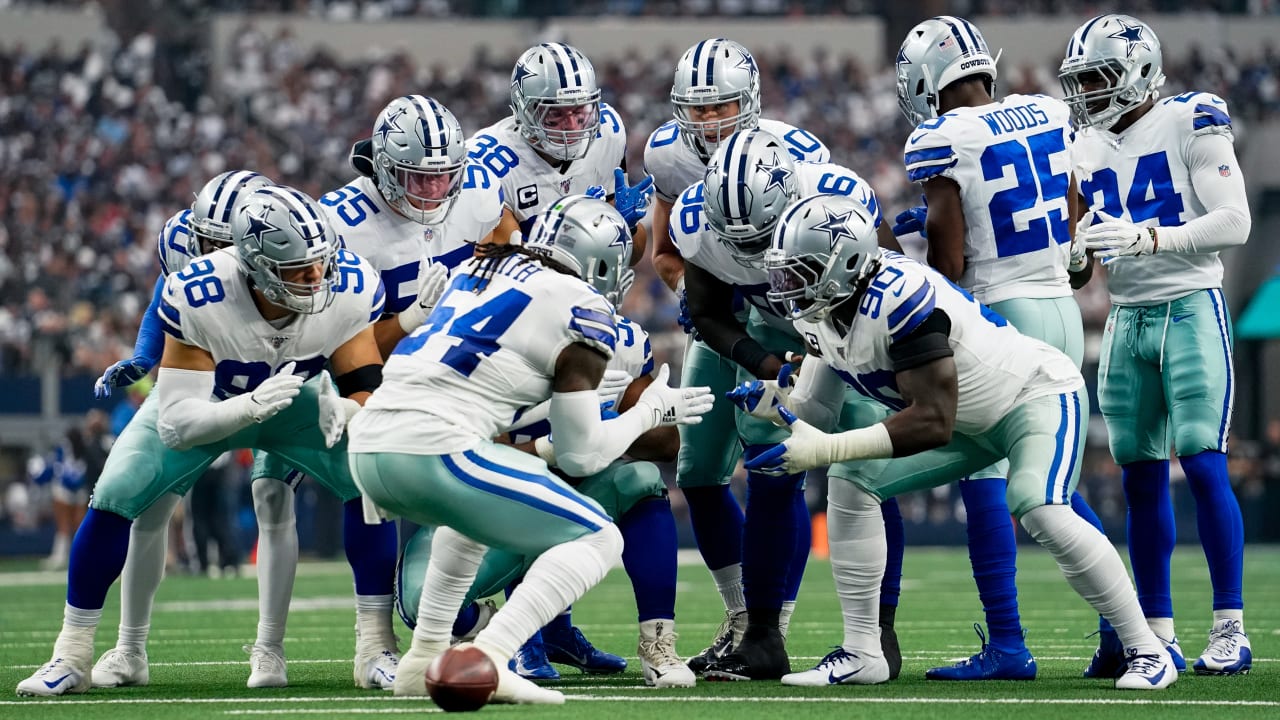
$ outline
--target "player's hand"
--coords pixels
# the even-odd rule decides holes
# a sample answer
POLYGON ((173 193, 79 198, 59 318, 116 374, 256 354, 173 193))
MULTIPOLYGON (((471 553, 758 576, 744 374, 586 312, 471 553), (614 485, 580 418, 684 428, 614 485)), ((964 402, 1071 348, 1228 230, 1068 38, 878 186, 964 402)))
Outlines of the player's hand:
POLYGON ((120 361, 107 368, 99 379, 94 383, 94 398, 102 399, 110 396, 114 388, 130 386, 148 374, 150 367, 139 358, 135 357, 130 359, 120 361))
POLYGON ((1096 217, 1102 221, 1087 228, 1084 232, 1085 248, 1094 252, 1095 256, 1103 259, 1116 257, 1149 255, 1157 252, 1157 239, 1154 229, 1136 225, 1127 221, 1111 217, 1103 211, 1098 211, 1096 217))
POLYGON ((676 289, 678 300, 679 310, 677 318, 677 322, 681 326, 685 333, 691 335, 694 340, 701 340, 701 336, 691 318, 689 311, 687 299, 687 293, 684 286, 684 281, 682 277, 676 289))
POLYGON ((744 382, 726 394, 727 398, 741 410, 753 416, 766 419, 782 427, 784 423, 777 411, 788 401, 791 390, 795 384, 792 364, 784 364, 776 380, 756 380, 744 382))
POLYGON ((409 306, 397 316, 403 331, 407 334, 412 332, 422 324, 431 312, 443 293, 448 281, 448 268, 442 263, 428 262, 419 279, 419 291, 416 301, 409 306))
POLYGON ((299 393, 304 380, 301 376, 293 374, 296 366, 296 362, 290 362, 281 368, 277 374, 270 377, 260 384, 251 392, 250 417, 255 422, 260 423, 274 416, 289 406, 299 393))
POLYGON ((922 205, 910 208, 899 213, 895 218, 892 230, 894 236, 899 239, 917 234, 922 238, 927 239, 926 221, 928 208, 922 205))
POLYGON ((584 195, 591 198, 601 200, 606 200, 607 196, 607 190, 601 185, 592 185, 585 190, 584 195))
POLYGON ((606 369, 597 390, 601 403, 616 403, 634 379, 630 374, 623 370, 606 369))
POLYGON ((709 387, 691 387, 681 388, 668 386, 669 368, 665 362, 658 371, 653 383, 649 385, 637 401, 636 406, 653 413, 653 427, 661 427, 675 425, 691 425, 701 422, 701 416, 712 409, 714 398, 709 387))
POLYGON ((342 398, 338 393, 327 370, 321 372, 319 379, 320 385, 318 400, 318 423, 325 440, 326 448, 332 448, 340 441, 345 430, 347 419, 346 409, 342 398))
POLYGON ((779 406, 778 413, 785 425, 790 427, 792 434, 786 441, 773 445, 745 463, 746 469, 759 472, 766 475, 777 476, 794 474, 830 464, 830 436, 799 419, 785 406, 779 406))
POLYGON ((628 227, 634 228, 644 216, 654 193, 652 174, 647 176, 633 186, 628 186, 625 172, 620 168, 616 168, 614 172, 615 183, 614 202, 615 209, 621 214, 628 227))
POLYGON ((1068 269, 1070 273, 1077 273, 1082 271, 1088 266, 1089 258, 1087 252, 1085 236, 1086 231, 1094 224, 1096 215, 1095 211, 1091 210, 1084 213, 1076 223, 1075 232, 1070 244, 1070 253, 1068 269))

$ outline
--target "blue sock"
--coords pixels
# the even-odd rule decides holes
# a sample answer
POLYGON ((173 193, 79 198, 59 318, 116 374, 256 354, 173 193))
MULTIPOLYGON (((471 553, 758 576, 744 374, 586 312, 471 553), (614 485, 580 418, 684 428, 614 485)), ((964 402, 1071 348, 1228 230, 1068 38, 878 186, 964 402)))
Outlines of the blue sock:
POLYGON ((461 637, 471 631, 475 626, 479 618, 479 606, 475 603, 469 603, 459 612, 452 627, 451 634, 455 637, 461 637))
POLYGON ((1214 451, 1205 451, 1192 456, 1179 458, 1196 502, 1198 534, 1207 560, 1213 593, 1213 610, 1242 609, 1243 529, 1241 510, 1232 489, 1227 471, 1227 457, 1225 453, 1214 451))
POLYGON ((127 554, 132 521, 112 512, 89 508, 72 541, 70 553, 66 602, 73 607, 86 610, 96 610, 104 607, 105 599, 110 587, 122 572, 127 554))
POLYGON ((1025 648, 1017 601, 1016 574, 1016 540, 1006 500, 1006 480, 998 478, 965 480, 959 484, 967 515, 968 548, 974 577, 985 612, 991 646, 1006 652, 1019 652, 1025 648))
MULTIPOLYGON (((774 477, 748 471, 747 478, 748 498, 742 533, 742 571, 744 596, 748 610, 777 612, 785 599, 789 567, 793 558, 797 528, 793 502, 803 474, 774 477)), ((754 445, 744 449, 743 458, 747 460, 762 452, 767 446, 754 445)))
POLYGON ((880 603, 883 606, 897 607, 899 603, 905 542, 905 531, 903 519, 896 498, 890 498, 881 505, 887 540, 887 559, 884 576, 882 581, 880 603))
POLYGON ((728 484, 722 485, 683 488, 688 507, 695 540, 706 565, 711 570, 716 570, 741 562, 744 519, 744 514, 728 484))
POLYGON ((344 550, 354 576, 356 595, 393 595, 398 551, 397 529, 393 522, 386 522, 375 525, 366 524, 363 518, 362 503, 359 497, 344 503, 343 523, 344 527, 344 550))
MULTIPOLYGON (((1100 519, 1090 506, 1087 503, 1081 494, 1077 491, 1072 493, 1071 500, 1071 504, 1073 511, 1105 536, 1106 534, 1100 519)), ((1099 632, 1114 632, 1114 630, 1105 618, 1099 615, 1099 632)))
POLYGON ((796 535, 793 547, 794 551, 788 569, 785 590, 784 599, 788 601, 796 601, 812 545, 812 521, 807 504, 804 490, 797 487, 793 503, 796 521, 796 535))
POLYGON ((1170 562, 1176 539, 1175 521, 1169 493, 1169 461, 1142 461, 1122 466, 1123 485, 1128 507, 1127 520, 1127 537, 1132 570, 1140 604, 1146 617, 1173 617, 1170 589, 1170 562))
POLYGON ((554 617, 541 630, 550 631, 554 637, 564 637, 571 633, 572 629, 571 606, 561 613, 554 617))
POLYGON ((617 524, 624 540, 622 564, 632 584, 640 623, 652 619, 674 619, 677 575, 677 530, 668 499, 653 497, 641 501, 621 516, 617 524))

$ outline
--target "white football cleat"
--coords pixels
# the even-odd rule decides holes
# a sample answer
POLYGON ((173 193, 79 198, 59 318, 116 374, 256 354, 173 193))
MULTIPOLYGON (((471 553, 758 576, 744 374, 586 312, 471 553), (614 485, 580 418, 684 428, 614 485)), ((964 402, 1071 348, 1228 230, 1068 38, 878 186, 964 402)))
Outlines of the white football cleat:
POLYGON ((788 686, 821 687, 845 684, 858 684, 867 685, 883 683, 889 680, 889 665, 883 656, 860 655, 846 651, 843 647, 837 647, 827 655, 812 669, 785 675, 781 678, 782 684, 788 686))
POLYGON ((422 642, 414 641, 409 650, 399 660, 393 684, 394 696, 419 697, 428 696, 426 685, 426 670, 434 659, 442 653, 445 648, 424 649, 422 642))
POLYGON ((496 613, 499 610, 494 601, 486 599, 477 603, 478 615, 475 625, 468 631, 460 636, 451 636, 451 644, 455 644, 463 642, 471 642, 487 626, 491 619, 496 613))
POLYGON ((1197 675, 1223 675, 1246 674, 1250 671, 1252 664, 1251 646, 1248 637, 1243 631, 1241 622, 1233 619, 1224 619, 1215 622, 1210 634, 1209 644, 1193 665, 1194 671, 1197 675))
POLYGON ((88 654, 78 658, 67 656, 57 656, 44 665, 31 676, 17 684, 16 693, 20 696, 56 696, 66 694, 87 692, 91 685, 90 661, 93 653, 90 647, 88 654))
POLYGON ((1126 651, 1127 670, 1115 682, 1116 689, 1139 690, 1157 690, 1167 688, 1178 679, 1178 671, 1169 652, 1161 647, 1158 653, 1142 654, 1135 648, 1126 651))
POLYGON ((129 652, 116 647, 104 653, 91 670, 92 687, 99 688, 126 686, 146 686, 149 682, 149 666, 146 654, 129 652))
POLYGON ((390 649, 383 649, 374 653, 362 653, 357 655, 354 667, 354 677, 356 686, 365 689, 374 689, 393 690, 399 661, 398 655, 390 649))
POLYGON ((490 700, 491 703, 510 704, 549 705, 561 705, 565 703, 565 697, 561 692, 541 687, 509 670, 504 664, 497 667, 499 680, 497 688, 490 700))
POLYGON ((244 651, 250 653, 250 659, 251 673, 246 684, 248 688, 254 689, 267 688, 283 688, 288 686, 286 662, 282 654, 257 644, 250 646, 243 646, 244 651))
POLYGON ((638 648, 638 656, 641 661, 645 686, 662 688, 681 687, 695 687, 697 677, 676 652, 675 643, 678 636, 671 630, 672 620, 651 620, 640 623, 641 632, 638 648))

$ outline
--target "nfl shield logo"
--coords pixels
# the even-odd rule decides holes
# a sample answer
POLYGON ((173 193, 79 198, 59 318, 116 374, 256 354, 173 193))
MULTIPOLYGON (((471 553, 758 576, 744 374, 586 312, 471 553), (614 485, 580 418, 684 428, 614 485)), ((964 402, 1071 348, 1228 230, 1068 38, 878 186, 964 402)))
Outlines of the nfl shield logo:
POLYGON ((278 349, 289 340, 289 336, 272 336, 269 341, 273 348, 278 349))
POLYGON ((562 194, 568 194, 570 189, 572 178, 566 179, 560 182, 559 187, 562 194))
POLYGON ((434 229, 429 226, 424 228, 423 232, 423 236, 424 240, 429 242, 433 239, 434 235, 434 229))
POLYGON ((1219 166, 1218 169, 1220 176, 1225 177, 1229 177, 1231 174, 1231 170, 1229 165, 1224 164, 1219 166))

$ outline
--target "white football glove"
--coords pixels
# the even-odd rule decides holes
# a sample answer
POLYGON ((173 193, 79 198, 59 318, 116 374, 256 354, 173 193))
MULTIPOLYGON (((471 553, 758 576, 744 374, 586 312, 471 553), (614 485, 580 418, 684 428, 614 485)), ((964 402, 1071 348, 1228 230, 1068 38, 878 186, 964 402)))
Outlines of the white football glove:
POLYGON ((249 416, 255 423, 260 423, 274 416, 289 406, 297 395, 304 380, 301 376, 293 374, 297 363, 291 362, 280 369, 278 373, 265 380, 250 393, 249 416))
POLYGON ((709 387, 693 387, 681 388, 668 386, 669 368, 665 362, 659 370, 654 380, 642 394, 635 405, 639 408, 643 408, 653 413, 654 427, 661 427, 675 425, 691 425, 701 422, 701 416, 712 409, 714 398, 709 387))
POLYGON ((1090 210, 1080 217, 1075 226, 1075 233, 1070 243, 1070 253, 1068 269, 1070 273, 1077 273, 1082 271, 1088 266, 1089 260, 1086 244, 1085 233, 1093 224, 1096 211, 1090 210))
POLYGON ((1096 216, 1103 221, 1084 230, 1085 249, 1094 251, 1096 257, 1105 259, 1114 257, 1152 255, 1156 252, 1156 236, 1153 229, 1136 225, 1127 221, 1111 217, 1104 212, 1099 211, 1096 216))
POLYGON ((397 316, 401 327, 406 334, 411 333, 420 326, 431 312, 446 288, 449 270, 444 264, 425 261, 426 266, 419 277, 419 291, 416 300, 397 316))
POLYGON ((758 471, 766 475, 788 475, 802 472, 831 464, 831 436, 796 418, 790 411, 784 407, 779 410, 783 422, 790 426, 791 436, 783 442, 775 445, 745 463, 746 469, 758 471))
POLYGON ((727 398, 743 411, 753 416, 762 418, 781 426, 785 423, 778 414, 778 408, 788 402, 795 383, 792 364, 788 363, 784 365, 776 380, 756 380, 744 382, 727 394, 727 398))
POLYGON ((606 369, 597 390, 601 403, 613 402, 616 407, 618 401, 634 379, 630 374, 623 370, 612 370, 606 369))
POLYGON ((334 386, 327 370, 321 372, 319 380, 320 386, 318 398, 318 417, 319 426, 324 437, 326 447, 331 448, 340 441, 345 430, 348 418, 346 405, 334 386))

